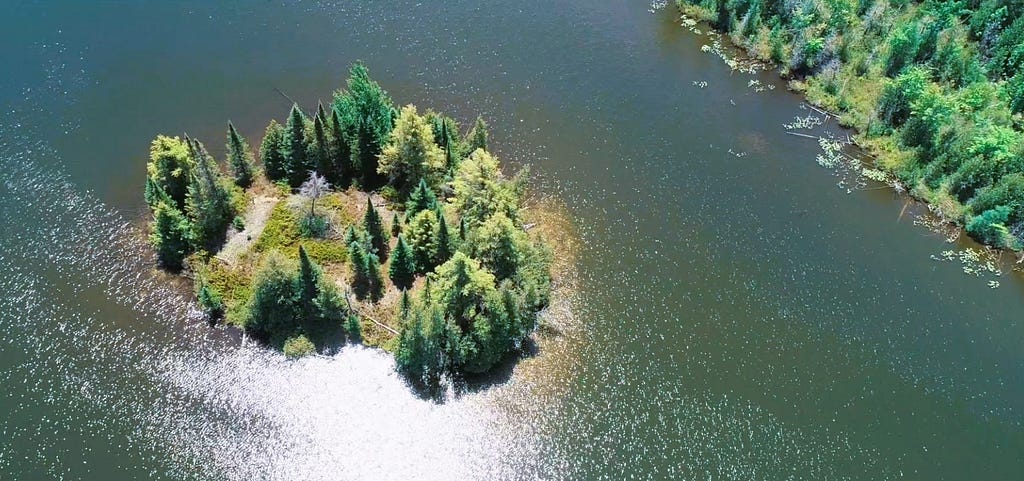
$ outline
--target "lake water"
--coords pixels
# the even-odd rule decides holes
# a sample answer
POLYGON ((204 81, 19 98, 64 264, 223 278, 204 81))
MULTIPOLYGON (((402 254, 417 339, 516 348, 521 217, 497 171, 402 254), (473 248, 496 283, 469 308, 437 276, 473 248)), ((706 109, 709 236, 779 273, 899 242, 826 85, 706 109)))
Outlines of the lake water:
POLYGON ((720 59, 699 49, 712 40, 679 27, 678 13, 639 1, 369 2, 166 2, 13 2, 0 19, 0 105, 0 398, 0 478, 18 480, 83 479, 375 479, 1010 480, 1024 477, 1024 283, 1016 276, 964 276, 960 264, 931 259, 955 245, 913 223, 914 212, 888 189, 851 190, 841 176, 816 164, 816 142, 786 134, 782 124, 809 113, 772 73, 732 74, 720 59), (558 301, 557 334, 543 335, 537 355, 516 364, 508 378, 437 404, 416 397, 394 373, 390 356, 361 347, 293 363, 202 322, 178 289, 157 274, 138 226, 145 209, 141 194, 148 143, 156 133, 190 133, 220 154, 228 118, 256 145, 269 117, 283 118, 290 106, 276 88, 311 108, 343 82, 349 64, 361 58, 396 101, 447 111, 468 126, 479 112, 491 123, 493 148, 510 166, 532 164, 537 193, 566 203, 582 242, 573 288, 558 301), (779 88, 759 93, 748 85, 752 78, 779 88))

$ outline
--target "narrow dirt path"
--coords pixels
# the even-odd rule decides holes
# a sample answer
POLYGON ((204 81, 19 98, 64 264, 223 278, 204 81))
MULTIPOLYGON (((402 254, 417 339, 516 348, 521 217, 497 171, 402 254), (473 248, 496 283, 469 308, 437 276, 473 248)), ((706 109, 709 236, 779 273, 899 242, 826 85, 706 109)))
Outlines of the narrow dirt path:
POLYGON ((262 195, 254 198, 251 206, 245 214, 245 229, 230 238, 215 258, 230 265, 234 265, 242 253, 246 252, 261 234, 274 207, 281 199, 262 195))

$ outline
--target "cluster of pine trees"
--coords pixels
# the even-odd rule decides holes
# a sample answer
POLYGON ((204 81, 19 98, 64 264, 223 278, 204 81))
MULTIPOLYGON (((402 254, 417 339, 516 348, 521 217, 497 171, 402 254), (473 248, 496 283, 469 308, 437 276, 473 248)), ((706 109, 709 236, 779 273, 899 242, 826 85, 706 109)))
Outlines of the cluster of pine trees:
MULTIPOLYGON (((398 109, 361 63, 351 69, 346 89, 337 91, 328 111, 321 103, 310 119, 296 104, 283 125, 271 120, 259 149, 264 175, 271 181, 286 185, 311 200, 310 209, 301 221, 303 236, 318 237, 324 233, 308 226, 323 218, 316 213, 316 201, 330 189, 354 185, 365 191, 380 190, 393 213, 388 227, 368 194, 363 221, 349 225, 339 241, 347 248, 351 272, 349 288, 358 302, 377 303, 387 293, 389 281, 402 296, 395 323, 399 327, 396 354, 398 369, 416 381, 435 382, 446 374, 485 371, 518 346, 535 327, 537 314, 549 301, 551 253, 545 244, 528 236, 521 219, 524 174, 506 179, 496 158, 488 152, 488 130, 482 118, 463 136, 455 119, 430 111, 421 114, 413 105, 398 109)), ((198 141, 160 136, 153 142, 145 195, 154 215, 152 240, 165 267, 180 270, 184 257, 199 249, 215 253, 234 214, 232 198, 254 183, 256 172, 248 145, 229 123, 227 150, 232 181, 223 176, 214 160, 198 141)), ((249 287, 243 327, 255 336, 298 354, 316 348, 308 339, 341 326, 358 339, 360 322, 347 298, 300 246, 297 262, 276 250, 264 255, 249 287)), ((225 310, 222 294, 198 275, 197 296, 201 305, 214 317, 225 310)))
POLYGON ((1017 0, 932 0, 921 2, 902 0, 679 0, 682 10, 699 12, 756 57, 783 65, 784 73, 806 78, 811 99, 843 114, 843 120, 862 132, 865 142, 879 154, 883 165, 915 194, 941 208, 946 216, 963 223, 972 236, 993 246, 1020 248, 1024 228, 1024 3, 1017 0))
POLYGON ((145 200, 152 213, 151 238, 161 265, 170 270, 181 270, 186 256, 199 249, 212 253, 222 244, 228 226, 236 214, 233 202, 240 193, 231 183, 243 188, 249 186, 253 180, 254 170, 252 156, 245 141, 229 122, 227 150, 233 179, 227 179, 202 143, 185 135, 183 139, 178 137, 158 136, 151 144, 145 189, 145 200))

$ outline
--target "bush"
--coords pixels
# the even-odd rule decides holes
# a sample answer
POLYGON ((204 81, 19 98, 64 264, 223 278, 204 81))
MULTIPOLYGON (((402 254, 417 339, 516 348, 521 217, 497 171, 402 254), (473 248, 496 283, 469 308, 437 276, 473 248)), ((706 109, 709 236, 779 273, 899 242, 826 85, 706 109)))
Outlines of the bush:
POLYGON ((316 353, 316 347, 306 336, 300 334, 300 335, 287 339, 284 344, 283 349, 285 356, 293 359, 302 357, 316 353))
POLYGON ((1014 247, 1015 241, 1005 225, 1009 217, 1010 209, 1006 206, 1001 206, 988 210, 970 220, 966 227, 967 232, 974 238, 980 242, 998 247, 1014 247))
POLYGON ((327 233, 329 225, 327 220, 324 216, 316 215, 306 215, 301 219, 299 226, 299 232, 303 237, 310 238, 323 238, 327 233))
POLYGON ((240 232, 245 229, 245 222, 244 217, 240 216, 235 216, 232 222, 232 226, 236 230, 240 232))

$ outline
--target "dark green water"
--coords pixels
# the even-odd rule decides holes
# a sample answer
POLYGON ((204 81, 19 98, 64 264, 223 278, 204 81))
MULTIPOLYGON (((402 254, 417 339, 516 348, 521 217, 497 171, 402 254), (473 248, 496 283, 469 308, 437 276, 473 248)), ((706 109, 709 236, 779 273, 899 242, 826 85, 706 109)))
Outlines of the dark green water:
POLYGON ((256 2, 231 6, 199 1, 152 5, 129 2, 14 2, 0 18, 0 104, 0 403, 0 479, 396 479, 1007 480, 1024 478, 1024 282, 1007 273, 998 289, 930 257, 954 246, 900 215, 904 202, 889 191, 837 188, 840 177, 816 164, 817 144, 785 133, 782 124, 807 114, 797 97, 782 91, 754 93, 748 80, 778 84, 772 75, 731 74, 719 59, 699 50, 709 39, 681 29, 674 11, 650 12, 642 1, 374 2, 256 2), (394 374, 387 355, 354 347, 332 356, 291 362, 201 323, 185 298, 152 274, 151 258, 135 226, 142 212, 141 186, 149 141, 155 134, 186 132, 217 148, 229 118, 255 143, 270 117, 282 118, 289 107, 275 86, 309 107, 340 85, 350 63, 361 58, 397 101, 444 109, 467 124, 480 112, 491 122, 496 153, 512 165, 532 164, 538 191, 566 202, 583 240, 575 292, 556 304, 574 315, 556 317, 562 335, 542 340, 539 355, 519 363, 506 382, 438 404, 417 399, 394 374))

